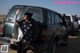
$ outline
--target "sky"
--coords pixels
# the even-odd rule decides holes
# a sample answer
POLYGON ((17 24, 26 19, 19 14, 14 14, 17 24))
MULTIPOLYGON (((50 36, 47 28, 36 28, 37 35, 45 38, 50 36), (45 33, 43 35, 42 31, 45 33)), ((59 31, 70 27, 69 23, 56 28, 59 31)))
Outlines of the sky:
MULTIPOLYGON (((8 13, 10 8, 15 5, 25 5, 38 6, 48 8, 60 13, 63 14, 63 13, 75 15, 75 14, 79 16, 80 16, 80 4, 56 4, 53 2, 58 1, 64 1, 62 0, 0 0, 0 14, 8 15, 6 14, 8 13)), ((75 1, 80 2, 80 0, 68 0, 69 1, 75 1)), ((67 1, 67 0, 63 0, 66 1, 67 1)))

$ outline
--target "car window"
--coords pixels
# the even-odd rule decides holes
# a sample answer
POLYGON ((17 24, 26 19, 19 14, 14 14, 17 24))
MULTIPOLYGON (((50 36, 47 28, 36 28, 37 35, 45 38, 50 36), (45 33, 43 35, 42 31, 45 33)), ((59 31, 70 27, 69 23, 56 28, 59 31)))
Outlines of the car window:
POLYGON ((17 20, 18 19, 21 17, 22 17, 22 8, 12 8, 9 12, 5 20, 6 21, 10 22, 14 22, 16 17, 17 20), (19 14, 17 16, 16 13, 17 9, 19 9, 19 14))
POLYGON ((62 22, 59 16, 59 15, 56 14, 55 17, 55 24, 60 24, 58 23, 62 22))
POLYGON ((51 12, 48 12, 48 24, 51 24, 51 12))
POLYGON ((54 24, 55 15, 54 12, 51 12, 51 19, 52 17, 51 21, 52 19, 52 24, 54 24))
POLYGON ((36 20, 36 21, 40 21, 41 23, 42 19, 42 13, 41 9, 35 8, 27 8, 27 6, 25 10, 27 10, 24 12, 29 12, 33 13, 32 18, 36 20))

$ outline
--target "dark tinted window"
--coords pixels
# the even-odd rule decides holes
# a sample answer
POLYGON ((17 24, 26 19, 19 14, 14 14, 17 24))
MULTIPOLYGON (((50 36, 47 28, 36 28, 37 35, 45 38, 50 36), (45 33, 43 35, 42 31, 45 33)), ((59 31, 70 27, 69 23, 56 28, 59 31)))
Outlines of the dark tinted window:
POLYGON ((52 17, 51 21, 52 19, 52 24, 54 24, 55 15, 54 12, 51 12, 51 19, 52 17))
POLYGON ((51 24, 51 12, 48 12, 48 24, 51 24))
POLYGON ((37 8, 35 8, 29 7, 31 8, 27 7, 26 6, 25 12, 29 12, 33 13, 33 14, 32 18, 36 20, 36 21, 40 21, 41 23, 42 19, 42 13, 41 9, 37 8))
POLYGON ((58 23, 62 22, 59 15, 56 14, 55 17, 55 24, 60 24, 58 23))

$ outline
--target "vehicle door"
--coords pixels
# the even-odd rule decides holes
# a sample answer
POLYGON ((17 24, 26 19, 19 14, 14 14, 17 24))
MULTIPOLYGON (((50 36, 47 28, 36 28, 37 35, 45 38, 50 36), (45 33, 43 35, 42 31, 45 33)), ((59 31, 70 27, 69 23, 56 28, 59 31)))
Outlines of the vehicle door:
MULTIPOLYGON (((52 27, 52 31, 54 33, 61 38, 62 37, 65 30, 63 30, 63 27, 65 29, 64 25, 63 25, 63 21, 61 17, 60 14, 57 13, 55 13, 55 17, 54 17, 54 24, 52 24, 51 28, 52 27)), ((53 23, 53 22, 52 23, 53 23)))
POLYGON ((57 13, 50 11, 52 12, 48 12, 48 21, 47 26, 48 24, 47 31, 47 36, 50 37, 51 36, 58 31, 60 31, 61 26, 62 28, 61 23, 62 21, 58 14, 55 14, 57 13))

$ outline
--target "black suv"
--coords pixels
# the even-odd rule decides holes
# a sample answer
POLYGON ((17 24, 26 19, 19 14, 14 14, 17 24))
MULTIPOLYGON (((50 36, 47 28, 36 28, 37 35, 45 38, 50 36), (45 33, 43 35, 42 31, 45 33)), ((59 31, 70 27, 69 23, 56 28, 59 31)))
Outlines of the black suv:
POLYGON ((34 14, 33 15, 32 18, 39 22, 38 26, 37 27, 35 33, 36 31, 35 36, 37 33, 37 38, 35 38, 34 42, 36 43, 40 43, 36 45, 39 50, 41 51, 45 50, 42 48, 45 48, 47 52, 48 51, 50 53, 55 53, 57 42, 59 44, 65 42, 67 42, 68 36, 68 34, 64 19, 65 18, 61 17, 62 16, 58 13, 52 10, 46 8, 33 6, 18 5, 16 5, 12 7, 9 12, 6 18, 5 19, 3 27, 4 28, 3 32, 3 36, 5 37, 9 37, 7 38, 10 39, 12 38, 17 40, 17 38, 21 38, 17 35, 13 35, 14 25, 15 27, 14 21, 15 23, 15 18, 16 16, 17 20, 19 20, 24 16, 22 15, 26 12, 30 12, 34 14), (20 11, 20 12, 17 17, 16 14, 17 9, 21 10, 20 11))

